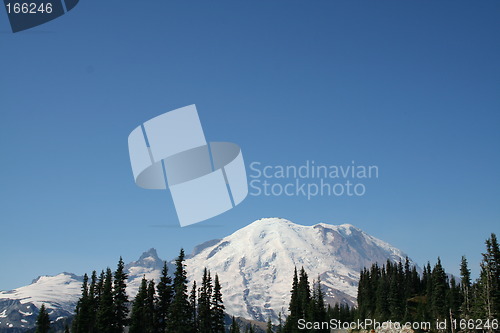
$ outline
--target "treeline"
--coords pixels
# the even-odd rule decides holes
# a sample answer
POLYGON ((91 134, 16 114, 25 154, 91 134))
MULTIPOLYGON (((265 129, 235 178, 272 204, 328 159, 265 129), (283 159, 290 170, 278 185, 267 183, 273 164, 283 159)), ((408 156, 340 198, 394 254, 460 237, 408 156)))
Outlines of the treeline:
MULTIPOLYGON (((124 264, 121 257, 114 273, 109 268, 98 276, 94 270, 90 278, 85 273, 82 289, 82 294, 77 304, 71 328, 67 327, 65 331, 73 333, 120 333, 124 332, 135 333, 225 333, 224 310, 221 288, 217 273, 213 279, 210 272, 205 268, 200 287, 193 281, 192 289, 188 292, 188 281, 184 263, 185 255, 182 249, 175 263, 175 271, 172 279, 169 275, 167 266, 165 261, 159 281, 142 279, 138 292, 133 300, 129 300, 126 291, 126 282, 128 277, 124 270, 124 264)), ((50 331, 48 316, 44 310, 40 312, 45 314, 37 323, 37 332, 46 333, 50 331)))
POLYGON ((289 314, 283 326, 281 323, 281 319, 276 331, 280 333, 307 332, 329 332, 329 329, 314 329, 310 330, 299 327, 299 320, 303 320, 307 322, 325 322, 334 319, 338 319, 342 321, 351 321, 354 317, 354 309, 345 304, 337 304, 333 307, 326 303, 324 298, 325 296, 322 290, 320 277, 310 285, 308 276, 303 267, 302 267, 299 274, 295 268, 293 279, 289 309, 289 314))
POLYGON ((483 255, 479 279, 472 283, 470 272, 466 258, 462 257, 460 272, 460 281, 456 281, 454 277, 449 278, 444 269, 439 258, 433 267, 428 263, 420 276, 414 267, 410 267, 408 258, 404 264, 387 262, 382 268, 375 264, 369 269, 365 269, 361 272, 358 290, 358 302, 357 317, 362 319, 369 318, 381 321, 405 322, 445 320, 480 319, 484 321, 498 319, 500 314, 500 256, 499 245, 495 234, 491 234, 490 238, 486 241, 486 251, 483 255))

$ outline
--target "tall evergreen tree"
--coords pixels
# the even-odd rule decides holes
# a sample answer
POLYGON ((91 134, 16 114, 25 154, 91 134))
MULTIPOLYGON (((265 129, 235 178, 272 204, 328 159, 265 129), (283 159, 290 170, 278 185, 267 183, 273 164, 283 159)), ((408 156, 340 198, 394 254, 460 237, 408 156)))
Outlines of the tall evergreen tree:
POLYGON ((189 299, 190 306, 191 320, 193 324, 193 333, 198 332, 198 326, 197 303, 197 288, 196 281, 193 281, 193 283, 189 299))
POLYGON ((222 297, 221 287, 218 276, 216 273, 214 281, 214 286, 211 305, 212 323, 212 333, 225 333, 224 322, 224 312, 225 306, 224 308, 222 297))
POLYGON ((240 328, 234 316, 232 316, 232 322, 230 328, 230 333, 240 333, 240 328))
POLYGON ((126 293, 126 281, 128 277, 124 270, 124 263, 122 257, 120 257, 117 267, 117 269, 114 274, 114 284, 113 297, 114 305, 113 307, 115 324, 114 322, 115 332, 120 333, 124 332, 124 327, 127 326, 128 306, 128 297, 126 293))
POLYGON ((198 315, 199 329, 200 333, 210 333, 212 329, 212 308, 211 304, 213 289, 211 277, 209 271, 205 267, 203 274, 202 280, 202 284, 199 290, 198 301, 198 315))
POLYGON ((267 323, 266 333, 273 333, 272 322, 271 323, 271 319, 269 316, 267 323))
POLYGON ((295 266, 292 284, 291 295, 289 307, 289 315, 286 319, 283 332, 287 333, 298 332, 298 321, 300 318, 300 306, 299 302, 298 285, 299 283, 297 269, 295 266))
POLYGON ((48 333, 50 328, 50 320, 49 315, 44 304, 42 304, 36 321, 36 329, 35 333, 48 333))
POLYGON ((434 268, 432 272, 432 280, 433 284, 432 289, 432 310, 434 318, 443 320, 447 318, 448 314, 448 310, 446 302, 446 296, 448 287, 448 283, 446 274, 442 266, 440 258, 438 256, 438 261, 434 268))
POLYGON ((173 295, 172 279, 168 274, 168 269, 167 264, 165 261, 164 263, 161 276, 159 282, 157 286, 157 294, 158 294, 156 307, 157 309, 158 330, 161 333, 165 332, 167 324, 168 311, 172 301, 173 295))
POLYGON ((90 331, 91 317, 91 299, 89 295, 88 278, 87 274, 84 274, 83 282, 81 287, 82 293, 80 298, 77 303, 75 311, 75 316, 72 323, 72 327, 73 333, 86 333, 90 331))
POLYGON ((460 268, 461 280, 461 291, 463 299, 463 302, 461 306, 461 313, 463 319, 470 319, 471 309, 471 278, 470 273, 471 275, 470 269, 469 271, 467 260, 465 256, 462 256, 460 268))
POLYGON ((100 292, 98 289, 98 281, 96 272, 94 269, 91 276, 91 282, 89 288, 89 304, 90 302, 89 311, 89 328, 88 333, 92 333, 96 332, 95 329, 96 316, 99 302, 99 298, 100 292))
POLYGON ((178 257, 175 262, 176 268, 174 275, 173 287, 174 289, 174 296, 169 311, 169 318, 168 323, 169 331, 173 333, 191 333, 193 324, 190 319, 190 309, 187 291, 187 277, 184 264, 185 256, 184 251, 182 248, 178 257))
POLYGON ((130 326, 129 333, 142 333, 144 325, 146 322, 146 304, 148 296, 148 290, 147 281, 144 275, 142 281, 137 294, 133 301, 132 310, 130 321, 130 326))
POLYGON ((97 311, 96 326, 96 330, 100 333, 114 333, 116 328, 116 324, 114 306, 113 298, 112 279, 113 279, 111 269, 107 268, 102 288, 102 292, 100 296, 99 306, 97 311))
POLYGON ((156 295, 154 279, 148 282, 147 295, 145 305, 145 321, 143 326, 146 333, 156 333, 158 328, 156 317, 155 300, 155 293, 156 295))

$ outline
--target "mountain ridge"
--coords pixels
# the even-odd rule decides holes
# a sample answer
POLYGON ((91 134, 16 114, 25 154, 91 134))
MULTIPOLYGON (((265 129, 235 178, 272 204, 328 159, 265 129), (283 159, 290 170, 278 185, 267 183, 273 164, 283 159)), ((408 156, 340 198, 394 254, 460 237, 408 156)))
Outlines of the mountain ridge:
MULTIPOLYGON (((265 321, 270 317, 276 323, 279 312, 286 313, 294 267, 304 267, 312 280, 320 277, 328 303, 341 302, 352 305, 356 304, 357 283, 360 269, 375 262, 383 263, 387 260, 395 261, 402 260, 407 256, 402 251, 368 234, 350 224, 335 225, 320 223, 310 226, 299 225, 283 218, 264 218, 256 221, 223 238, 207 241, 195 247, 185 262, 189 281, 200 281, 205 266, 220 278, 226 310, 231 315, 252 320, 265 321)), ((31 327, 34 323, 38 309, 43 302, 48 308, 52 319, 71 315, 81 292, 82 277, 71 273, 64 272, 54 276, 40 276, 33 280, 32 284, 9 291, 0 291, 0 329, 12 327, 31 327)), ((130 299, 134 298, 143 277, 158 281, 164 262, 158 255, 156 249, 152 248, 142 254, 138 260, 125 264, 125 270, 128 275, 127 289, 130 299)), ((173 261, 168 261, 167 265, 171 276, 174 270, 173 261)))

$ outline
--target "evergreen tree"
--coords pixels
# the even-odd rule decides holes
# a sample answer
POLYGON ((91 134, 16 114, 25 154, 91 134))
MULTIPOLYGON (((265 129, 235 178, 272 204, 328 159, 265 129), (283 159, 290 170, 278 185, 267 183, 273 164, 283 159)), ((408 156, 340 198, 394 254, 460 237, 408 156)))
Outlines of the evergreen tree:
POLYGON ((65 331, 63 332, 67 333, 70 333, 70 330, 68 325, 65 325, 65 331))
POLYGON ((267 326, 266 333, 273 333, 271 318, 269 317, 267 322, 267 326))
POLYGON ((219 280, 217 273, 215 276, 213 293, 211 305, 212 323, 212 333, 225 333, 224 324, 224 312, 225 306, 224 308, 222 297, 221 286, 219 280))
POLYGON ((438 256, 438 261, 434 268, 432 272, 432 280, 433 284, 432 289, 432 311, 434 318, 442 320, 447 318, 448 311, 446 301, 446 297, 448 286, 447 277, 445 272, 441 264, 440 258, 438 256))
POLYGON ((196 281, 193 281, 193 285, 191 291, 189 299, 191 315, 191 320, 193 323, 193 333, 198 332, 198 326, 197 305, 197 290, 196 281))
POLYGON ((461 306, 462 319, 469 319, 471 312, 471 284, 470 269, 469 271, 467 260, 465 256, 462 256, 461 264, 460 268, 461 280, 461 291, 463 299, 463 302, 461 306))
POLYGON ((147 291, 147 295, 145 303, 144 313, 145 315, 143 327, 144 327, 144 332, 149 333, 156 333, 158 327, 156 318, 155 307, 155 285, 154 280, 150 280, 148 284, 147 291))
POLYGON ((308 276, 303 266, 300 271, 297 291, 298 295, 299 313, 299 318, 312 319, 308 316, 309 314, 307 310, 309 306, 311 299, 311 293, 309 284, 308 280, 308 276))
POLYGON ((112 282, 112 278, 113 280, 111 269, 107 268, 102 288, 102 292, 100 296, 99 306, 97 312, 96 324, 96 328, 97 332, 102 333, 114 333, 116 328, 115 323, 116 325, 114 306, 113 297, 112 282))
POLYGON ((169 308, 171 304, 173 296, 172 280, 168 273, 168 269, 167 264, 168 263, 164 262, 162 273, 160 277, 160 280, 157 286, 157 291, 158 295, 156 307, 157 309, 157 313, 158 329, 160 333, 165 332, 166 328, 168 314, 169 308))
POLYGON ((176 333, 191 333, 192 329, 192 323, 190 320, 190 309, 187 291, 187 278, 184 264, 185 256, 184 251, 182 248, 179 255, 175 262, 176 268, 174 275, 174 279, 173 283, 174 295, 169 311, 169 319, 167 324, 169 328, 169 332, 176 333))
POLYGON ((80 298, 77 303, 75 311, 75 316, 73 320, 72 327, 74 333, 86 333, 90 331, 91 315, 91 300, 89 295, 88 278, 87 274, 84 274, 83 282, 81 290, 82 290, 82 294, 80 298))
POLYGON ((144 325, 146 322, 146 304, 148 296, 148 290, 147 281, 145 277, 142 278, 141 284, 132 305, 132 311, 130 321, 130 326, 129 333, 142 333, 144 325))
MULTIPOLYGON (((311 312, 310 316, 314 322, 325 322, 327 318, 326 308, 324 298, 324 294, 322 290, 321 283, 321 279, 318 274, 317 281, 313 285, 313 296, 311 300, 311 307, 310 305, 311 312)), ((327 330, 315 330, 318 332, 330 332, 327 330)))
POLYGON ((481 269, 480 276, 476 288, 476 294, 475 317, 480 318, 493 319, 498 318, 500 311, 500 255, 499 246, 495 234, 491 234, 490 238, 486 240, 486 253, 483 253, 483 259, 480 265, 481 269))
POLYGON ((230 333, 240 333, 240 328, 234 316, 232 318, 232 322, 230 328, 230 333))
POLYGON ((391 269, 391 276, 387 278, 389 278, 389 289, 388 296, 390 319, 393 321, 402 321, 404 313, 404 295, 402 287, 403 287, 401 279, 402 273, 402 268, 398 268, 391 269))
POLYGON ((388 303, 389 305, 387 292, 389 289, 389 282, 387 276, 386 269, 384 266, 381 271, 381 275, 378 279, 378 285, 376 291, 375 301, 376 305, 375 318, 380 321, 385 321, 389 319, 390 313, 388 303))
POLYGON ((44 304, 42 304, 36 321, 36 329, 35 333, 48 333, 48 332, 50 328, 50 319, 48 313, 44 304))
POLYGON ((120 257, 117 267, 117 269, 114 274, 114 284, 113 297, 114 305, 113 307, 115 324, 114 322, 115 332, 120 333, 124 332, 124 328, 127 324, 128 308, 128 297, 126 293, 126 281, 128 277, 124 270, 124 263, 122 257, 120 257))
POLYGON ((299 303, 298 284, 298 278, 297 269, 295 266, 292 284, 290 304, 289 305, 289 315, 286 319, 283 331, 287 333, 298 332, 298 321, 300 318, 300 307, 299 303))
POLYGON ((91 282, 89 288, 89 328, 88 333, 92 333, 96 332, 95 329, 96 316, 99 302, 99 298, 100 292, 98 289, 98 281, 95 269, 91 276, 91 282))
POLYGON ((277 329, 277 333, 282 333, 283 331, 282 314, 283 313, 279 312, 278 317, 279 324, 278 325, 277 329))
POLYGON ((199 329, 200 333, 210 333, 212 328, 212 308, 211 304, 213 289, 210 273, 205 267, 202 279, 202 284, 199 290, 198 307, 198 313, 199 329))

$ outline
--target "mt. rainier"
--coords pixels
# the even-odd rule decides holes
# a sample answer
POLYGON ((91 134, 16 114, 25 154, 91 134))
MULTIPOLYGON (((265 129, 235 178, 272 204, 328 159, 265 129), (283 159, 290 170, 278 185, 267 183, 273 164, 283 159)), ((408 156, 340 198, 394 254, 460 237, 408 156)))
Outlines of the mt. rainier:
POLYGON ((204 267, 218 274, 222 287, 226 310, 229 314, 255 320, 264 321, 269 317, 277 320, 279 312, 287 313, 294 267, 303 267, 312 280, 320 276, 328 303, 343 302, 353 305, 356 301, 357 287, 360 270, 377 262, 382 264, 389 260, 396 262, 404 261, 406 256, 403 252, 349 224, 336 226, 322 223, 312 226, 302 226, 283 219, 269 218, 259 220, 202 249, 186 262, 189 280, 200 280, 204 267))
MULTIPOLYGON (((320 277, 327 301, 331 303, 340 302, 355 304, 360 270, 377 262, 382 264, 389 260, 395 262, 404 261, 406 256, 403 252, 351 225, 345 224, 337 226, 322 223, 311 226, 298 225, 284 219, 269 218, 256 221, 222 239, 209 241, 197 246, 185 262, 189 281, 196 281, 200 284, 205 266, 213 275, 218 274, 222 288, 224 305, 228 314, 253 320, 266 321, 269 316, 276 322, 279 312, 287 313, 294 267, 303 267, 312 281, 320 277)), ((63 273, 56 276, 44 276, 37 279, 32 284, 9 291, 0 291, 0 331, 33 327, 39 308, 43 302, 49 310, 52 320, 69 315, 73 312, 80 293, 82 278, 69 273, 63 273)), ((126 265, 125 269, 129 277, 127 284, 127 292, 132 300, 136 293, 142 277, 158 281, 163 264, 155 249, 150 249, 137 260, 126 265)), ((175 271, 172 262, 168 262, 170 276, 175 271)))

